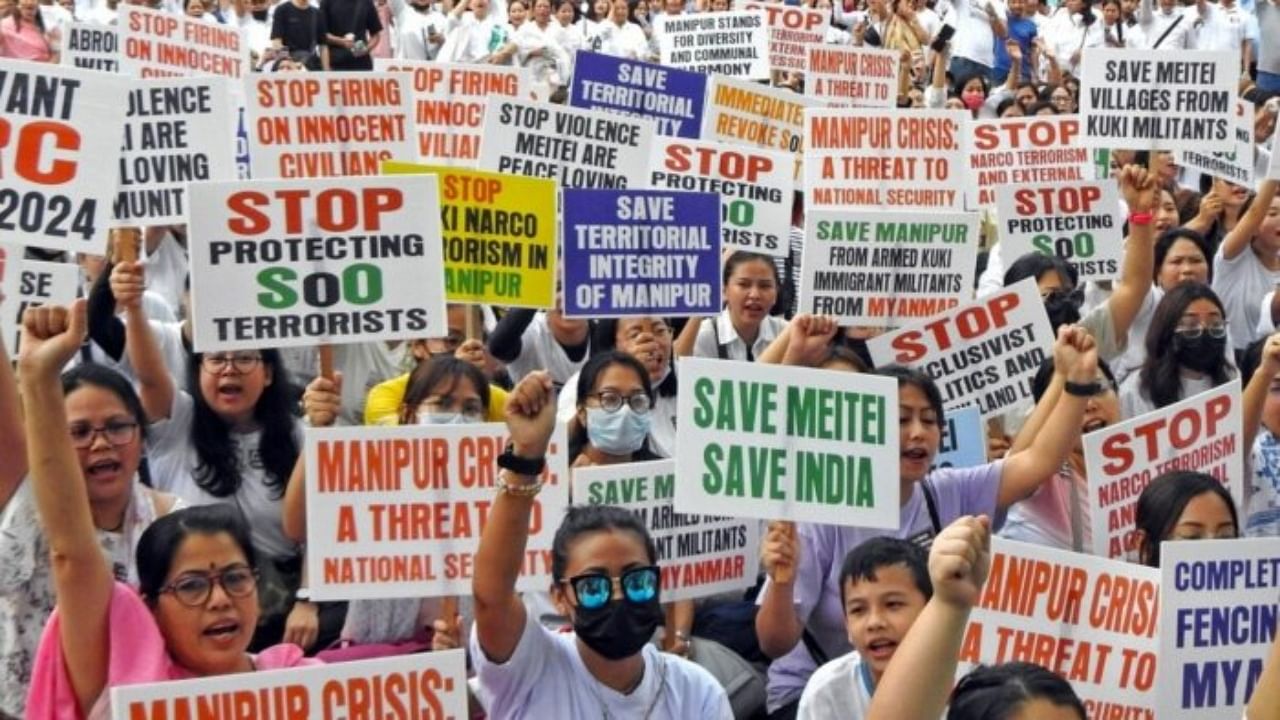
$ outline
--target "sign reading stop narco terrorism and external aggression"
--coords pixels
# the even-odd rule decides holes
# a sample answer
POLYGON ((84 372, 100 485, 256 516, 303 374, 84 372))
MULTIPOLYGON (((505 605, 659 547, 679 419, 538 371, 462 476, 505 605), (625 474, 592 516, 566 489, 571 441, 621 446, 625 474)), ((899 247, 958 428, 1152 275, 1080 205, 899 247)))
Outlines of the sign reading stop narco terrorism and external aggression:
POLYGON ((762 11, 740 10, 708 13, 671 15, 661 14, 654 19, 654 34, 657 38, 661 64, 700 73, 721 75, 751 80, 768 80, 770 70, 769 59, 770 31, 762 11))
POLYGON ((758 10, 763 12, 769 29, 769 58, 773 70, 805 71, 808 63, 808 46, 824 42, 828 25, 829 13, 811 9, 774 2, 746 2, 741 5, 742 10, 758 10))
POLYGON ((1179 155, 1179 164, 1194 170, 1241 185, 1252 186, 1254 181, 1255 161, 1254 123, 1255 111, 1253 104, 1237 97, 1235 104, 1236 121, 1234 129, 1235 146, 1232 152, 1205 152, 1183 149, 1179 155))
POLYGON ((64 40, 61 57, 61 64, 79 68, 115 72, 119 71, 119 57, 120 31, 118 27, 87 23, 73 22, 66 26, 66 36, 64 40))
POLYGON ((194 348, 199 352, 433 337, 447 334, 437 179, 432 175, 390 177, 202 183, 192 184, 190 249, 194 348))
MULTIPOLYGON (((713 75, 710 83, 707 108, 701 136, 703 140, 717 141, 794 153, 798 160, 803 156, 805 131, 804 112, 806 107, 820 105, 818 101, 803 97, 787 90, 713 75)), ((800 180, 800 163, 796 162, 794 178, 800 180)))
POLYGON ((697 139, 701 128, 706 96, 707 75, 586 51, 578 51, 569 102, 571 106, 589 110, 601 110, 623 115, 654 119, 659 135, 697 139))
POLYGON ((47 304, 68 305, 75 300, 79 281, 79 266, 70 263, 46 262, 24 259, 21 246, 0 246, 0 294, 4 299, 0 303, 0 341, 12 359, 17 357, 22 315, 29 308, 47 304))
POLYGON ((217 75, 232 78, 242 78, 250 73, 250 52, 241 27, 234 25, 224 25, 129 4, 121 4, 117 26, 121 32, 121 71, 125 74, 144 78, 201 75, 217 75))
POLYGON ((1054 337, 1034 278, 1027 278, 994 294, 948 311, 944 314, 868 340, 868 350, 875 365, 904 364, 921 369, 937 382, 947 410, 972 405, 979 407, 985 419, 1032 399, 1031 382, 1046 357, 1051 355, 1054 337))
POLYGON ((0 202, 0 237, 9 242, 77 253, 101 254, 105 246, 116 186, 115 170, 118 166, 128 84, 125 79, 97 71, 0 59, 0 202))
POLYGON ((1239 379, 1149 413, 1085 435, 1083 441, 1088 480, 1093 552, 1098 556, 1138 560, 1135 528, 1136 503, 1141 492, 1157 477, 1171 471, 1192 470, 1212 475, 1226 486, 1238 503, 1243 500, 1244 447, 1242 437, 1241 383, 1239 379))
MULTIPOLYGON (((381 427, 308 428, 305 441, 307 493, 308 579, 313 597, 322 600, 373 599, 469 594, 475 571, 475 554, 500 481, 497 460, 510 440, 505 424, 484 424, 381 427)), ((548 449, 543 490, 533 502, 528 538, 517 590, 544 590, 550 582, 552 540, 567 506, 567 448, 563 426, 559 426, 548 449)))
POLYGON ((814 45, 809 47, 808 67, 805 77, 805 94, 833 106, 880 107, 895 107, 898 100, 900 52, 870 47, 845 47, 830 45, 814 45))
POLYGON ((1004 267, 1009 267, 1024 254, 1035 253, 1059 257, 1075 268, 1080 282, 1112 279, 1119 276, 1123 249, 1122 220, 1119 216, 1119 193, 1115 179, 1034 186, 999 185, 995 189, 997 213, 1001 227, 999 248, 1004 267))
POLYGON ((1036 116, 970 121, 965 135, 966 151, 970 177, 967 193, 967 203, 970 210, 993 206, 995 202, 994 189, 997 185, 1047 184, 1077 182, 1092 179, 1094 175, 1091 150, 1078 145, 1079 119, 1075 116, 1036 116))

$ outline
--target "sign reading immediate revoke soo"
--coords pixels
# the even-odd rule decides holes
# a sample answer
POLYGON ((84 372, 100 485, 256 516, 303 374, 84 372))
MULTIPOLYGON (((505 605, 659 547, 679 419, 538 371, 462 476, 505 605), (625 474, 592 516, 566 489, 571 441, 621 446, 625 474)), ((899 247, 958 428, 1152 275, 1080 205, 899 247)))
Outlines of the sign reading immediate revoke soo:
POLYGON ((579 51, 575 62, 572 89, 569 101, 571 106, 589 110, 601 110, 629 116, 650 118, 657 122, 657 134, 693 139, 699 138, 706 95, 707 75, 586 51, 579 51))

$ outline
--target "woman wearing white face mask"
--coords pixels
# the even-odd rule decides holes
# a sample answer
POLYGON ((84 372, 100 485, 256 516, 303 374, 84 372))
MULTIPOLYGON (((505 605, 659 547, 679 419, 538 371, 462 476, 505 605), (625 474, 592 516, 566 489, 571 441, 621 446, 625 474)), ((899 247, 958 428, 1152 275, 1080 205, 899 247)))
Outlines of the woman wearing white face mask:
POLYGON ((571 429, 570 454, 573 467, 613 464, 658 459, 657 455, 649 449, 647 440, 651 429, 653 396, 649 375, 645 367, 631 355, 614 350, 594 356, 585 366, 577 378, 577 409, 571 429))

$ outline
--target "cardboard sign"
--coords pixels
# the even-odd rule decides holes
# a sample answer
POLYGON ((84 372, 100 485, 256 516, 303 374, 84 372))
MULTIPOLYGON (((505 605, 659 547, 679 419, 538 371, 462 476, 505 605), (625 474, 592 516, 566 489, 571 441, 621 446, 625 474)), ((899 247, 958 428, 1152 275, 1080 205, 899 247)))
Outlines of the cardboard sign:
POLYGON ((997 213, 1000 223, 1000 252, 1004 267, 1009 268, 1019 257, 1032 252, 1059 257, 1076 268, 1080 282, 1112 279, 1119 276, 1123 250, 1123 237, 1119 206, 1119 191, 1115 179, 1045 185, 1000 185, 995 188, 997 213))
POLYGON ((590 111, 544 104, 489 98, 477 167, 483 170, 554 179, 564 188, 631 188, 644 186, 656 124, 650 119, 625 117, 606 112, 590 111))
POLYGON ((1175 53, 1096 47, 1083 52, 1079 113, 1085 125, 1080 144, 1089 147, 1148 150, 1189 150, 1229 152, 1234 149, 1236 83, 1239 75, 1239 53, 1235 51, 1207 51, 1181 50, 1175 53))
POLYGON ((769 31, 769 59, 773 70, 805 71, 808 63, 808 45, 824 43, 828 24, 829 12, 774 2, 748 2, 740 4, 741 9, 763 11, 769 31))
POLYGON ((1161 544, 1161 610, 1160 659, 1157 678, 1157 716, 1162 720, 1212 720, 1241 717, 1262 672, 1275 633, 1280 583, 1280 538, 1259 538, 1255 539, 1165 542, 1161 544))
POLYGON ((80 275, 80 266, 70 263, 46 262, 25 259, 21 248, 14 246, 0 246, 0 293, 4 299, 0 303, 0 339, 12 360, 18 355, 22 316, 27 308, 48 304, 69 306, 76 297, 80 275))
POLYGON ((813 45, 809 47, 808 64, 804 90, 807 95, 832 106, 881 107, 896 107, 898 96, 900 55, 898 51, 868 47, 849 47, 830 45, 813 45))
POLYGON ((564 316, 591 318, 638 316, 713 316, 721 310, 720 243, 720 201, 716 194, 649 190, 568 190, 563 191, 564 316))
POLYGON ((246 119, 248 124, 253 176, 260 178, 308 178, 377 175, 383 160, 414 158, 417 153, 413 99, 410 77, 403 72, 317 73, 259 73, 246 80, 246 119))
POLYGON ((0 238, 15 244, 32 245, 63 251, 102 254, 105 247, 116 182, 114 169, 118 166, 128 84, 126 79, 100 72, 47 64, 0 59, 0 202, 0 238))
POLYGON ((120 60, 120 30, 116 27, 90 23, 72 22, 66 26, 61 58, 61 63, 72 67, 110 72, 119 72, 120 60))
POLYGON ((1089 489, 1093 552, 1098 556, 1139 560, 1135 530, 1136 502, 1142 491, 1161 474, 1176 470, 1193 470, 1209 474, 1223 483, 1239 503, 1243 497, 1243 459, 1248 449, 1243 447, 1241 383, 1239 379, 1157 410, 1084 435, 1083 442, 1089 489))
POLYGON ((675 461, 662 461, 576 468, 572 472, 572 499, 576 505, 602 504, 620 507, 636 514, 649 530, 657 547, 661 574, 661 599, 665 602, 704 597, 751 587, 755 584, 759 559, 760 521, 728 517, 678 513, 673 506, 675 487, 675 461))
POLYGON ((1155 691, 1160 599, 1159 573, 1157 569, 993 537, 990 571, 977 606, 972 611, 960 652, 960 661, 990 665, 1016 661, 1036 663, 1068 679, 1092 719, 1118 718, 1154 720, 1155 691))
POLYGON ((976 253, 979 242, 979 216, 975 213, 914 213, 816 209, 806 212, 803 264, 800 275, 799 311, 838 317, 841 325, 867 325, 875 327, 898 327, 911 321, 937 315, 972 297, 976 253))
POLYGON ((788 257, 793 195, 793 157, 787 153, 749 149, 724 143, 692 141, 670 138, 656 138, 648 185, 653 188, 716 193, 721 197, 721 239, 724 247, 745 250, 780 257, 788 257))
POLYGON ((980 410, 972 405, 945 414, 945 421, 942 428, 940 451, 935 455, 932 470, 942 468, 963 468, 981 465, 987 463, 987 442, 980 410))
POLYGON ((296 347, 443 336, 447 334, 437 179, 432 175, 417 176, 198 183, 191 188, 190 242, 193 342, 198 353, 269 347, 296 347))
MULTIPOLYGON (((307 494, 308 578, 313 597, 324 600, 470 595, 475 568, 474 555, 500 480, 496 461, 510 441, 504 423, 383 427, 307 428, 305 445, 307 494)), ((550 583, 552 541, 567 504, 567 447, 563 426, 558 427, 548 450, 543 489, 534 501, 526 553, 517 587, 519 591, 546 590, 550 583)))
POLYGON ((707 110, 701 136, 703 140, 724 142, 792 153, 797 157, 794 179, 800 180, 800 160, 803 156, 805 131, 804 109, 821 103, 787 90, 712 75, 709 87, 707 110))
POLYGON ((805 110, 808 144, 804 171, 807 207, 811 209, 820 207, 953 210, 963 210, 965 186, 967 182, 960 142, 964 113, 960 111, 844 108, 811 108, 805 110))
POLYGON ((751 80, 765 80, 769 78, 770 32, 763 12, 756 10, 741 10, 687 15, 657 15, 653 20, 654 34, 657 38, 661 64, 704 74, 716 74, 751 80))
POLYGON ((894 378, 792 367, 783 372, 753 363, 691 357, 681 358, 677 424, 681 431, 677 452, 676 510, 687 512, 895 529, 900 523, 898 474, 882 471, 899 461, 898 388, 894 378))
POLYGON ((414 718, 461 718, 467 716, 466 652, 462 649, 268 671, 260 671, 138 685, 115 686, 110 689, 113 720, 166 720, 176 718, 216 717, 285 720, 370 717, 398 708, 397 713, 414 718))
POLYGON ((375 70, 411 73, 418 139, 416 155, 397 157, 401 160, 415 157, 424 162, 442 166, 473 167, 478 159, 487 98, 491 96, 529 99, 531 92, 530 72, 525 68, 488 65, 450 64, 424 60, 390 59, 374 58, 375 70))
POLYGON ((438 176, 443 232, 442 240, 446 297, 449 302, 489 303, 512 307, 554 308, 557 271, 557 191, 553 180, 386 161, 382 172, 389 175, 433 173, 438 176))
POLYGON ((967 194, 968 209, 995 206, 994 188, 998 185, 1051 184, 1076 182, 1095 179, 1091 150, 1079 145, 1079 118, 1073 115, 1041 116, 968 121, 968 132, 964 133, 970 178, 967 194))
POLYGON ((920 368, 938 383, 947 412, 969 405, 977 406, 985 419, 1032 399, 1031 382, 1045 359, 1051 356, 1054 337, 1034 279, 1027 278, 994 294, 948 311, 944 314, 868 340, 868 351, 877 367, 895 363, 920 368))
POLYGON ((1204 152, 1197 150, 1185 149, 1180 152, 1178 163, 1199 172, 1226 180, 1239 185, 1252 186, 1254 182, 1255 154, 1254 131, 1254 117, 1255 109, 1252 103, 1236 98, 1235 103, 1235 144, 1232 152, 1204 152))
POLYGON ((607 111, 629 116, 650 118, 655 121, 658 135, 698 139, 703 120, 707 83, 707 75, 586 51, 578 51, 569 104, 582 109, 607 111))
POLYGON ((203 75, 217 75, 235 79, 246 77, 250 71, 250 52, 241 27, 237 25, 225 25, 128 4, 118 6, 118 26, 121 34, 121 70, 124 74, 146 78, 203 75))
POLYGON ((214 77, 198 78, 172 78, 139 81, 130 93, 120 162, 118 191, 113 209, 115 226, 186 223, 187 218, 187 183, 236 179, 234 127, 231 96, 225 80, 214 77))

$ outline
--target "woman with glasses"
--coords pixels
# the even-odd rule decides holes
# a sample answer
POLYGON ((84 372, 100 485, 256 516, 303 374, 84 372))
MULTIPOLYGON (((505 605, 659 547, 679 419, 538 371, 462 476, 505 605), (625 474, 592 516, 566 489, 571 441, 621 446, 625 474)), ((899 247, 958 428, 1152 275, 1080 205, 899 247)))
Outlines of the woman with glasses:
POLYGON ((577 411, 570 426, 569 450, 572 466, 606 465, 658 459, 648 447, 653 401, 651 384, 645 368, 632 356, 616 351, 610 351, 591 358, 580 373, 576 387, 577 411))
POLYGON ((1189 471, 1172 471, 1155 478, 1143 490, 1136 503, 1134 537, 1138 562, 1149 567, 1160 568, 1160 551, 1163 541, 1233 539, 1239 537, 1239 523, 1235 502, 1222 482, 1207 473, 1189 471))
POLYGON ((1280 284, 1280 199, 1277 195, 1277 180, 1263 180, 1257 193, 1233 229, 1226 234, 1213 259, 1213 289, 1221 298, 1233 342, 1233 349, 1242 350, 1255 338, 1255 329, 1259 324, 1261 298, 1280 284))

